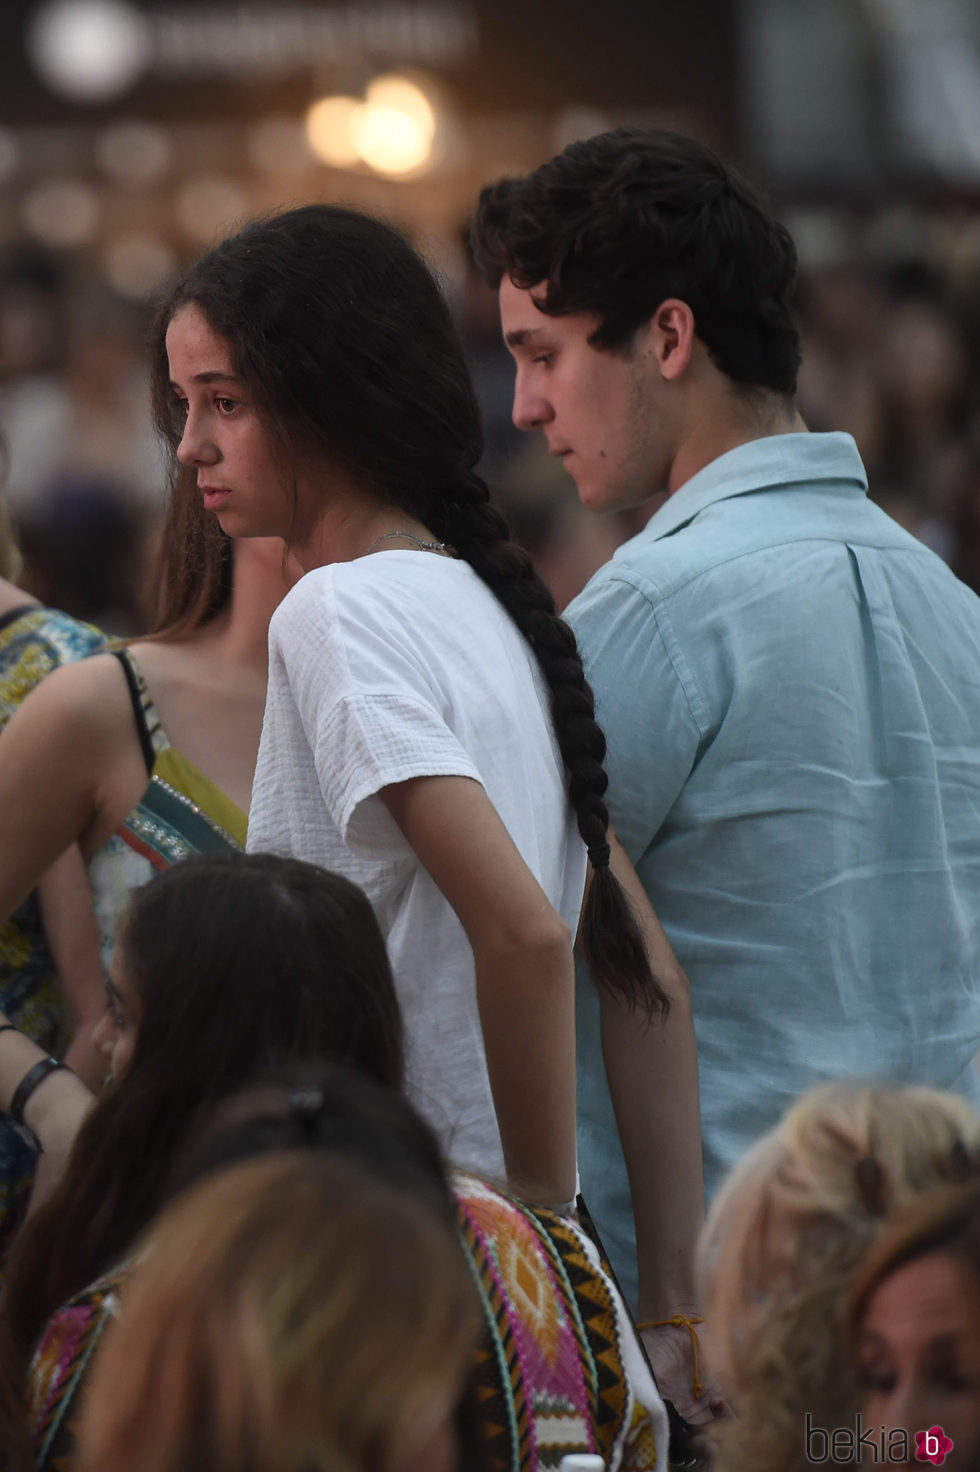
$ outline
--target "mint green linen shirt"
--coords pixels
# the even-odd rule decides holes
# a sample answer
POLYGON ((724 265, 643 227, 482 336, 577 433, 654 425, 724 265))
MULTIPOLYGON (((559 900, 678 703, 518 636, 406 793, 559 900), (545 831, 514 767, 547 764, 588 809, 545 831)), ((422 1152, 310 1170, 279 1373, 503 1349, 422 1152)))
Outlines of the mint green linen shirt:
MULTIPOLYGON (((936 556, 868 500, 864 468, 850 435, 804 433, 760 439, 720 456, 681 487, 568 608, 609 743, 609 812, 691 982, 699 1049, 706 1191, 806 1087, 834 1076, 859 1075, 936 1085, 980 1096, 972 1059, 980 1044, 980 602, 936 556)), ((628 1296, 636 1294, 628 1186, 603 1071, 594 991, 579 974, 580 1167, 585 1195, 628 1296)))

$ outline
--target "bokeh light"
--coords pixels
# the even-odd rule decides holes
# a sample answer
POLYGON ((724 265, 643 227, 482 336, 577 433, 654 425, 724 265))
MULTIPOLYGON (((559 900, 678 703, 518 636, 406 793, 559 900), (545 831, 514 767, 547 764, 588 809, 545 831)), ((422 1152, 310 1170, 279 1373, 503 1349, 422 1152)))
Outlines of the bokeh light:
POLYGON ((133 85, 149 62, 153 39, 148 19, 122 0, 55 0, 40 9, 29 27, 27 46, 40 76, 52 89, 73 101, 92 104, 113 100, 133 85))
POLYGON ((324 98, 312 105, 307 116, 307 136, 317 157, 333 167, 351 168, 363 163, 376 172, 392 177, 405 176, 418 172, 430 161, 437 124, 434 108, 422 88, 407 77, 384 73, 367 86, 364 100, 338 95, 324 98))
POLYGON ((349 168, 360 162, 360 154, 353 135, 353 119, 362 104, 353 97, 338 95, 323 98, 312 105, 307 114, 307 136, 314 153, 323 162, 336 168, 349 168))
POLYGON ((113 125, 102 132, 96 141, 96 155, 101 166, 106 173, 125 185, 145 186, 157 182, 166 172, 172 160, 172 146, 167 135, 159 126, 139 121, 127 121, 113 125))
POLYGON ((176 202, 177 219, 188 238, 203 244, 210 244, 236 229, 248 213, 247 201, 243 193, 231 179, 221 175, 201 175, 188 181, 177 193, 176 202))
POLYGON ((256 168, 275 178, 300 179, 307 173, 314 159, 307 130, 298 118, 286 116, 270 116, 259 121, 249 131, 247 145, 249 155, 256 168))
POLYGON ((24 222, 31 233, 48 245, 60 248, 77 248, 88 244, 95 234, 99 221, 99 204, 95 193, 90 187, 75 180, 63 179, 48 182, 35 188, 26 195, 22 207, 24 222))
POLYGON ((149 233, 131 232, 117 237, 106 249, 103 261, 105 275, 111 286, 121 295, 134 300, 142 300, 152 295, 175 269, 176 264, 174 255, 160 239, 149 233))

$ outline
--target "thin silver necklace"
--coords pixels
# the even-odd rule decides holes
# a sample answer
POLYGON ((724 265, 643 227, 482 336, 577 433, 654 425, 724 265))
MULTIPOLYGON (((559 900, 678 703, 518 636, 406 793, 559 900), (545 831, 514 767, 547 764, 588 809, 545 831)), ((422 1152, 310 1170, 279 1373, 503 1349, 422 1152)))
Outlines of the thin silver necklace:
POLYGON ((417 548, 451 556, 455 555, 445 542, 424 540, 411 533, 400 531, 393 531, 381 535, 368 547, 363 555, 367 555, 374 551, 381 543, 393 539, 405 539, 414 543, 417 548))

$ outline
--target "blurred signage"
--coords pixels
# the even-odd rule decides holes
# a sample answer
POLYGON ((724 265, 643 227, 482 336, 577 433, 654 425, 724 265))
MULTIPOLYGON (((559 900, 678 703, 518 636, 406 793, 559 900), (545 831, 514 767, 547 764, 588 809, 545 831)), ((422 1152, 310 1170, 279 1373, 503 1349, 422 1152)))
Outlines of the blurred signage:
POLYGON ((104 102, 121 95, 149 75, 168 81, 184 81, 208 75, 239 82, 275 80, 309 67, 360 56, 424 67, 448 67, 465 61, 478 50, 476 11, 464 0, 379 0, 365 5, 235 4, 209 6, 163 5, 148 10, 121 0, 51 0, 34 11, 26 41, 38 77, 58 94, 82 102, 104 102))

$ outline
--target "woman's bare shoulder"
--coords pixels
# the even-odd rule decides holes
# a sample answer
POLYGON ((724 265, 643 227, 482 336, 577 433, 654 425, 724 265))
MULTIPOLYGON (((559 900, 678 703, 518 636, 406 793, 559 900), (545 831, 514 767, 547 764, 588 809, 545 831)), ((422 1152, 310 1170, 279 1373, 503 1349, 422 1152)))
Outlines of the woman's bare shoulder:
POLYGON ((132 725, 131 703, 124 673, 118 659, 110 653, 98 653, 81 660, 60 666, 42 679, 11 719, 10 730, 16 723, 19 730, 56 718, 89 727, 104 737, 112 727, 123 722, 132 725))

